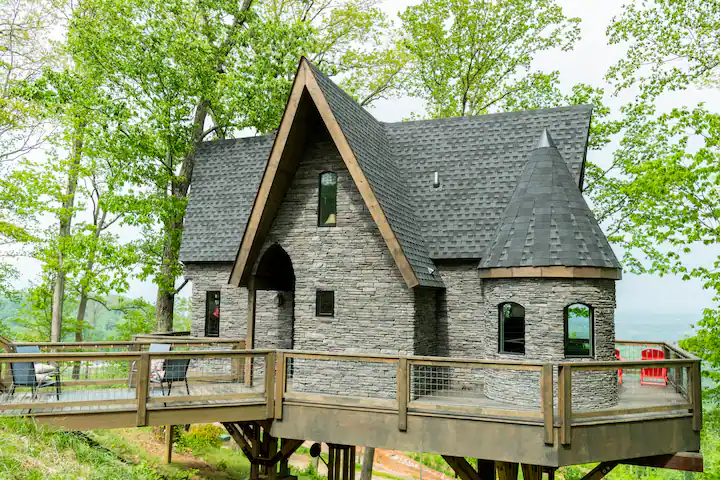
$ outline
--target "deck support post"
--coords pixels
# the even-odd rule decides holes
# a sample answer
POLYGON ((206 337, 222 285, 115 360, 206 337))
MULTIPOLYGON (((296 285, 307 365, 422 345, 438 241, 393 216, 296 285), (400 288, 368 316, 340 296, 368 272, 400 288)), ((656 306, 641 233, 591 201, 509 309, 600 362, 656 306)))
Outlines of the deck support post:
POLYGON ((477 459, 477 467, 478 473, 481 479, 488 479, 495 480, 496 471, 495 462, 492 460, 477 459))
POLYGON ((228 432, 240 447, 250 462, 251 466, 250 478, 253 480, 262 479, 272 480, 293 478, 290 474, 288 466, 288 458, 303 444, 303 440, 287 439, 278 439, 270 434, 271 421, 257 421, 255 422, 231 423, 223 424, 228 432))
POLYGON ((443 455, 443 457, 448 464, 461 480, 495 480, 495 463, 496 462, 478 459, 478 466, 477 471, 465 458, 461 457, 443 455))
POLYGON ((503 462, 496 462, 497 471, 499 480, 517 480, 518 476, 519 468, 519 463, 503 462))
POLYGON ((522 464, 522 472, 524 480, 542 480, 543 474, 543 467, 538 465, 522 464))
POLYGON ((166 464, 170 464, 172 460, 172 451, 173 441, 174 425, 166 425, 165 430, 165 439, 164 462, 166 464))
POLYGON ((355 480, 355 459, 356 447, 346 445, 328 444, 329 449, 328 464, 328 480, 355 480))

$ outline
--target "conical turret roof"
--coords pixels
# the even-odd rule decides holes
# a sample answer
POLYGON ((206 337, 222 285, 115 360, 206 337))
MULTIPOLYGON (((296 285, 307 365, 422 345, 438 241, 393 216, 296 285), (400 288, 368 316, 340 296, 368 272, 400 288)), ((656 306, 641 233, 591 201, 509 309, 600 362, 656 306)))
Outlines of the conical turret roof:
POLYGON ((518 180, 513 194, 500 222, 494 238, 480 263, 479 268, 534 267, 556 266, 577 267, 621 268, 619 263, 555 144, 549 132, 544 129, 518 180))

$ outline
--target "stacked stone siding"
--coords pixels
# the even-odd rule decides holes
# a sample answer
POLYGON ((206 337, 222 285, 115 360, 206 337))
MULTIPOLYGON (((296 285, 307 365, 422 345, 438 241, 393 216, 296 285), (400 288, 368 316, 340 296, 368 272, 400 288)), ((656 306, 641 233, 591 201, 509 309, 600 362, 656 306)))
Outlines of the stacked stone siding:
MULTIPOLYGON (((295 276, 294 348, 298 350, 414 355, 416 343, 426 345, 428 341, 416 340, 415 323, 416 313, 414 292, 408 289, 380 233, 329 134, 322 127, 311 136, 292 182, 263 245, 263 251, 277 243, 287 252, 292 262, 295 276), (318 227, 318 191, 320 174, 326 171, 337 172, 337 225, 333 227, 318 227), (316 290, 331 290, 335 292, 335 317, 316 317, 316 290)), ((339 365, 306 361, 295 364, 291 388, 299 391, 360 395, 382 391, 394 396, 395 384, 395 369, 377 364, 356 368, 348 362, 339 365)), ((258 301, 257 311, 265 307, 258 301)), ((424 324, 430 324, 433 320, 425 319, 424 324)))
MULTIPOLYGON (((517 360, 558 362, 563 361, 588 361, 593 359, 564 358, 564 308, 575 303, 586 303, 594 308, 594 347, 596 360, 613 360, 615 347, 614 310, 615 306, 615 284, 613 280, 586 279, 530 279, 513 278, 484 280, 485 306, 483 331, 490 358, 517 360), (498 306, 505 302, 515 302, 525 307, 525 355, 499 353, 499 319, 498 306)), ((524 405, 539 405, 539 373, 531 372, 490 370, 485 383, 485 393, 489 398, 524 405)), ((615 372, 592 372, 578 372, 573 375, 573 405, 579 408, 600 408, 617 404, 617 381, 615 372)))
POLYGON ((228 338, 245 338, 247 334, 247 289, 234 286, 228 284, 232 263, 187 263, 185 267, 185 275, 192 283, 192 323, 191 330, 193 336, 205 336, 206 291, 221 291, 220 306, 220 336, 228 338))

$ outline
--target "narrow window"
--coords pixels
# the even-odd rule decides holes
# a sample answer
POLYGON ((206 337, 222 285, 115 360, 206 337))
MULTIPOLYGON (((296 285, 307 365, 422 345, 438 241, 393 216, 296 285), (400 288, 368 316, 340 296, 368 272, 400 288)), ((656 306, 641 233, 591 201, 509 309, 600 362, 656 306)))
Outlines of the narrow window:
POLYGON ((335 226, 337 213, 337 174, 333 172, 325 172, 320 175, 319 195, 318 226, 335 226))
POLYGON ((589 357, 593 356, 593 308, 584 304, 577 303, 565 307, 564 313, 565 343, 565 355, 576 357, 589 357))
POLYGON ((334 317, 334 291, 316 291, 316 316, 334 317))
POLYGON ((517 303, 509 302, 499 305, 499 353, 525 354, 525 308, 517 303))
POLYGON ((219 337, 220 329, 220 291, 207 291, 206 296, 205 331, 205 337, 219 337))

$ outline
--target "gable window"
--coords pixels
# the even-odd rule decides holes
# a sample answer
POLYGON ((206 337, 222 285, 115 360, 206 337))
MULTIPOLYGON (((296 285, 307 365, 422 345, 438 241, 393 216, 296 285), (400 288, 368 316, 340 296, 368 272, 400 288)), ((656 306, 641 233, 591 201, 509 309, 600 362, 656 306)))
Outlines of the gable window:
POLYGON ((333 317, 334 315, 334 291, 322 291, 318 290, 316 293, 316 316, 333 317))
POLYGON ((576 357, 589 357, 593 356, 593 311, 592 307, 579 303, 566 306, 564 312, 565 346, 565 355, 576 357))
POLYGON ((337 213, 337 174, 333 172, 324 172, 320 176, 319 189, 318 226, 335 226, 337 213))
POLYGON ((205 330, 205 337, 219 337, 220 329, 220 291, 207 291, 206 294, 205 330))
POLYGON ((525 354, 525 310, 523 306, 513 302, 508 302, 499 305, 499 353, 525 354))

